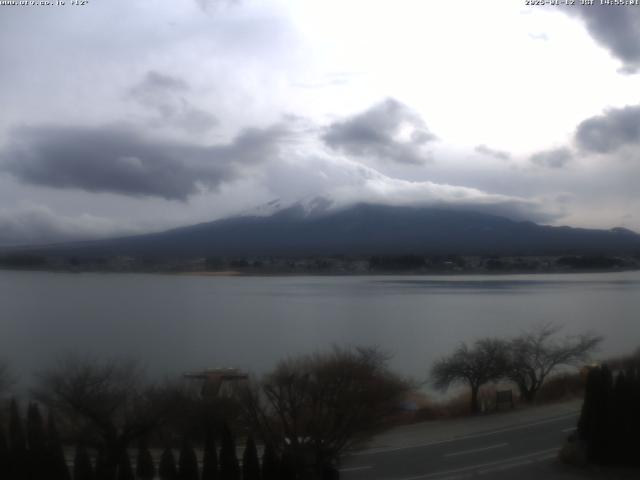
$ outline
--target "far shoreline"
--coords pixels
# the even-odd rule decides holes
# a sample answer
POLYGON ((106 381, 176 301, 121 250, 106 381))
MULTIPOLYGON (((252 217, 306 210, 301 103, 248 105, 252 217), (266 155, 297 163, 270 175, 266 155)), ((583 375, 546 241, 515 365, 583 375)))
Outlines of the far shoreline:
POLYGON ((481 277, 493 277, 559 275, 592 274, 600 274, 634 272, 639 272, 640 268, 596 269, 563 269, 507 271, 484 271, 480 270, 454 271, 376 271, 354 272, 327 271, 323 272, 313 271, 282 271, 278 272, 258 271, 220 270, 179 271, 171 270, 128 270, 94 269, 18 268, 0 267, 0 271, 13 272, 30 272, 80 274, 86 273, 101 274, 131 274, 197 277, 219 277, 223 278, 234 277, 351 277, 462 277, 466 276, 481 277))

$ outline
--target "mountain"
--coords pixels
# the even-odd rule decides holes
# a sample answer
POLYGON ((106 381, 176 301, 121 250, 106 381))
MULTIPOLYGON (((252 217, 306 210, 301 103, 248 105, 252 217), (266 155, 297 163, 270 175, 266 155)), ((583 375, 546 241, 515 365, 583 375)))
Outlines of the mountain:
POLYGON ((152 234, 107 240, 75 243, 29 249, 29 252, 49 256, 102 257, 125 256, 152 258, 188 258, 226 256, 313 256, 341 254, 355 256, 415 254, 422 255, 539 255, 640 253, 640 235, 625 229, 600 230, 565 227, 544 226, 471 211, 460 211, 447 208, 392 206, 361 204, 339 209, 332 208, 325 202, 319 200, 310 204, 295 204, 261 215, 249 214, 152 234))

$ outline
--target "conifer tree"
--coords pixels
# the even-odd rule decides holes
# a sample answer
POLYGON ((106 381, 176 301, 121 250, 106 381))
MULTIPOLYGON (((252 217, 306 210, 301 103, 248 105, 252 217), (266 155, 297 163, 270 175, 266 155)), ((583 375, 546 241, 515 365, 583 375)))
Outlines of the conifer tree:
POLYGON ((612 454, 611 438, 612 406, 612 375, 607 366, 592 368, 589 372, 585 388, 585 395, 582 409, 578 425, 578 433, 580 437, 586 444, 586 453, 589 461, 600 463, 609 461, 612 454))
POLYGON ((183 441, 179 456, 179 466, 178 468, 180 480, 198 480, 199 477, 197 457, 194 449, 190 442, 185 438, 183 441))
POLYGON ((47 452, 49 473, 48 480, 70 480, 70 475, 66 460, 62 443, 59 436, 55 419, 51 411, 49 412, 47 424, 47 452))
POLYGON ((250 434, 247 438, 246 444, 243 455, 242 471, 243 475, 242 476, 243 480, 260 480, 260 465, 256 446, 252 436, 250 434))
POLYGON ((22 420, 20 416, 19 407, 16 400, 12 399, 10 405, 9 436, 10 470, 10 477, 13 480, 26 480, 29 474, 28 469, 28 464, 26 440, 22 420))
POLYGON ((295 462, 293 456, 289 452, 285 451, 282 455, 280 459, 279 471, 280 475, 279 480, 296 480, 296 473, 295 462))
POLYGON ((10 456, 9 447, 7 443, 4 429, 2 423, 0 423, 0 478, 9 477, 10 473, 10 456))
POLYGON ((587 378, 584 402, 578 425, 578 433, 581 440, 586 444, 587 458, 591 461, 597 463, 632 466, 640 464, 637 446, 637 433, 640 429, 640 368, 639 359, 630 359, 624 370, 619 372, 614 381, 612 373, 607 366, 591 369, 587 378))
POLYGON ((280 480, 278 468, 279 464, 277 456, 275 451, 271 443, 267 443, 265 446, 262 458, 262 480, 280 480))
POLYGON ((586 446, 586 455, 589 460, 595 460, 597 454, 594 439, 597 433, 599 409, 598 408, 599 400, 598 400, 601 383, 601 369, 598 367, 589 369, 586 382, 584 398, 580 417, 578 423, 578 434, 586 446))
MULTIPOLYGON (((630 379, 631 401, 630 403, 634 406, 629 413, 631 429, 637 435, 640 430, 640 408, 637 407, 640 405, 640 365, 636 365, 634 369, 630 369, 628 376, 630 379)), ((631 455, 631 460, 630 464, 634 466, 640 466, 640 456, 634 451, 631 455)), ((635 446, 635 443, 631 444, 635 446)))
POLYGON ((163 452, 160 460, 158 472, 160 480, 178 480, 178 472, 176 467, 175 460, 173 453, 171 449, 167 447, 163 452))
POLYGON ((118 467, 117 480, 135 480, 135 479, 128 452, 125 448, 121 455, 118 463, 118 467))
POLYGON ((136 466, 136 475, 139 480, 153 480, 156 473, 152 456, 147 444, 146 439, 141 439, 138 446, 138 452, 136 466))
POLYGON ((94 473, 90 457, 85 447, 79 444, 76 448, 75 452, 73 470, 73 480, 94 480, 94 473))
POLYGON ((616 378, 612 392, 612 418, 611 418, 609 435, 611 446, 612 461, 617 464, 627 464, 631 458, 629 446, 633 446, 633 431, 631 430, 630 415, 634 406, 629 404, 632 399, 630 385, 624 372, 620 372, 616 378))
POLYGON ((30 450, 36 450, 43 451, 46 447, 46 437, 43 419, 38 405, 34 403, 30 403, 28 407, 27 416, 27 442, 30 450))
POLYGON ((101 446, 98 450, 95 467, 95 476, 96 480, 114 480, 115 472, 112 465, 108 462, 107 457, 106 447, 101 446))
POLYGON ((596 434, 593 440, 596 452, 596 459, 602 463, 610 463, 612 460, 612 440, 611 436, 613 432, 611 432, 613 399, 613 377, 611 372, 607 365, 601 366, 601 377, 598 390, 597 405, 598 414, 596 424, 596 434))
POLYGON ((321 476, 322 480, 339 480, 340 476, 339 471, 334 465, 324 463, 321 467, 321 476))
POLYGON ((202 480, 218 480, 219 478, 218 459, 215 438, 212 432, 209 429, 206 434, 203 456, 202 476, 202 480))
POLYGON ((231 431, 225 423, 222 430, 222 437, 220 455, 220 476, 221 480, 240 480, 240 471, 236 453, 235 442, 231 431))
POLYGON ((27 436, 28 454, 27 454, 30 477, 36 480, 41 478, 45 478, 48 473, 47 462, 47 452, 46 437, 43 419, 40 413, 39 407, 34 403, 30 403, 28 407, 27 416, 27 436))

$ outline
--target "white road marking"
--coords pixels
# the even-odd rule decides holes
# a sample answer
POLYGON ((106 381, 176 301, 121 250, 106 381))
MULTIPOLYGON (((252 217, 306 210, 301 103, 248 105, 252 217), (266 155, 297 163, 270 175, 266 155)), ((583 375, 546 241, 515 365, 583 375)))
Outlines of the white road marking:
POLYGON ((451 457, 474 453, 499 448, 505 447, 509 444, 507 443, 499 443, 501 444, 497 444, 485 447, 478 448, 461 451, 452 453, 445 454, 444 457, 451 457))
POLYGON ((566 428, 562 430, 560 431, 564 433, 571 432, 577 430, 577 427, 569 427, 571 428, 566 428))
POLYGON ((373 466, 361 466, 357 467, 353 467, 343 468, 339 469, 340 472, 350 472, 363 470, 367 470, 373 468, 373 466))
POLYGON ((490 436, 506 432, 524 429, 534 426, 551 423, 558 422, 577 415, 577 410, 575 413, 567 414, 549 419, 539 421, 500 429, 492 431, 460 436, 444 440, 429 442, 425 443, 400 447, 384 448, 377 449, 373 448, 366 451, 356 452, 353 453, 349 456, 354 456, 375 455, 381 453, 385 453, 420 448, 450 443, 463 440, 479 438, 486 436, 490 436))
POLYGON ((517 466, 528 463, 525 461, 534 460, 541 460, 551 458, 558 450, 557 446, 553 448, 539 451, 527 454, 508 458, 496 461, 479 464, 466 467, 410 477, 405 477, 396 480, 422 480, 449 475, 468 473, 478 470, 483 469, 486 471, 487 467, 507 467, 508 465, 517 466), (554 452, 552 456, 548 456, 553 452, 554 452))
POLYGON ((503 465, 491 468, 484 469, 477 472, 480 476, 488 473, 493 473, 507 470, 521 466, 533 464, 533 460, 520 460, 522 461, 513 462, 503 465))
POLYGON ((531 459, 508 463, 508 464, 498 466, 481 470, 480 469, 477 473, 481 475, 510 469, 515 468, 519 466, 528 465, 533 463, 551 459, 557 457, 557 452, 552 452, 552 453, 531 459))

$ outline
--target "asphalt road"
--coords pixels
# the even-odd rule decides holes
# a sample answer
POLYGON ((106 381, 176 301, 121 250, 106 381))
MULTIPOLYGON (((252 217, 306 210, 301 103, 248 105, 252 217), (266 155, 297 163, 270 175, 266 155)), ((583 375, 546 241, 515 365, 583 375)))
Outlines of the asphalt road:
POLYGON ((341 469, 341 478, 347 480, 450 480, 466 478, 515 479, 519 480, 557 478, 577 478, 575 472, 567 470, 556 460, 558 452, 565 439, 575 427, 579 413, 575 411, 532 421, 502 425, 498 428, 440 440, 430 440, 420 444, 415 434, 411 444, 378 448, 357 453, 345 460, 341 469))

